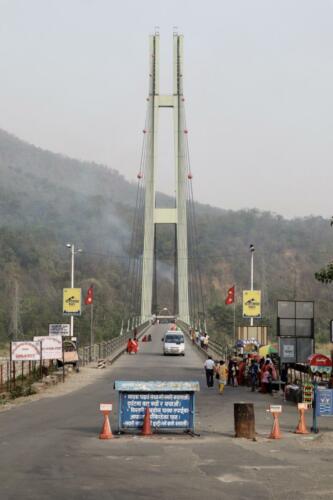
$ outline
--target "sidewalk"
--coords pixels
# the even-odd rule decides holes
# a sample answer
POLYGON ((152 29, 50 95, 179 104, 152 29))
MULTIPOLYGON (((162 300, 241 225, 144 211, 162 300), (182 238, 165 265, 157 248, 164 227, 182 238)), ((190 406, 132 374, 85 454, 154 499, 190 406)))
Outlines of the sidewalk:
MULTIPOLYGON (((282 405, 282 413, 279 418, 280 426, 283 439, 299 439, 300 436, 294 434, 298 421, 298 412, 297 407, 294 403, 288 402, 284 402, 282 393, 274 393, 273 396, 256 392, 252 393, 250 388, 242 386, 234 387, 226 386, 223 394, 219 394, 216 381, 214 388, 208 389, 202 380, 200 396, 197 402, 197 431, 203 436, 211 434, 226 436, 234 436, 234 403, 239 402, 250 403, 254 403, 256 432, 259 438, 266 438, 270 433, 272 427, 273 417, 267 410, 271 404, 278 405, 282 405)), ((323 417, 318 419, 318 423, 320 432, 329 432, 333 433, 333 417, 323 417)), ((306 422, 309 433, 312 423, 312 408, 306 412, 306 422)))

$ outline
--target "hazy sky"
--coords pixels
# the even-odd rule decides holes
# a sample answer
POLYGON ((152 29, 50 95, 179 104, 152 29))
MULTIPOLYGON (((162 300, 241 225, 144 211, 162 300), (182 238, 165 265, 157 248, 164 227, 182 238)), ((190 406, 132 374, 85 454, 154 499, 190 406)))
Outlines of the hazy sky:
MULTIPOLYGON (((177 26, 185 38, 185 64, 184 79, 195 198, 199 201, 229 209, 256 207, 290 216, 317 214, 328 216, 333 214, 332 162, 333 158, 333 1, 325 0, 116 0, 0 0, 0 127, 38 146, 74 157, 104 163, 118 170, 129 179, 135 181, 139 163, 145 115, 148 83, 148 36, 158 25, 161 38, 161 91, 171 92, 173 26, 177 26)), ((158 187, 170 193, 173 168, 169 146, 171 142, 171 118, 167 112, 161 120, 161 155, 158 187)))

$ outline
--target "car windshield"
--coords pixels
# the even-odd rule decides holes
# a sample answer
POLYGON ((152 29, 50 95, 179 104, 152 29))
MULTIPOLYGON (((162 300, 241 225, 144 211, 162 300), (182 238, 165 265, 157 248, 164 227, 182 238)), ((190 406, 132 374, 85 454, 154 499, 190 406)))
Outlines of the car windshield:
POLYGON ((182 343, 184 342, 184 338, 182 335, 172 334, 168 334, 165 338, 165 342, 170 343, 182 343))

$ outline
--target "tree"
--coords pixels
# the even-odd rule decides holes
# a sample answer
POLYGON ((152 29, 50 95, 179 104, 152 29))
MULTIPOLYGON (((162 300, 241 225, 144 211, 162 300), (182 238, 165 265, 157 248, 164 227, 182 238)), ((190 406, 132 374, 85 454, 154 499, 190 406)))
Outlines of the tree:
MULTIPOLYGON (((331 283, 333 280, 333 262, 331 262, 317 272, 315 274, 315 278, 319 281, 326 284, 331 283)), ((332 217, 330 223, 331 228, 333 225, 333 217, 332 217)))

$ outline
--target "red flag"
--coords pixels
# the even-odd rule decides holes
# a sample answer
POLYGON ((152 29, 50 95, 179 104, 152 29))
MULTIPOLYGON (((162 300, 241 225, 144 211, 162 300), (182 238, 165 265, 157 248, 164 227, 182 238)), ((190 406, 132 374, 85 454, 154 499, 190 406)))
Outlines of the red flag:
POLYGON ((225 304, 228 305, 233 304, 235 301, 235 285, 228 290, 226 299, 225 300, 225 304))
POLYGON ((93 285, 91 285, 87 291, 87 293, 85 299, 85 305, 92 305, 93 303, 93 285))

